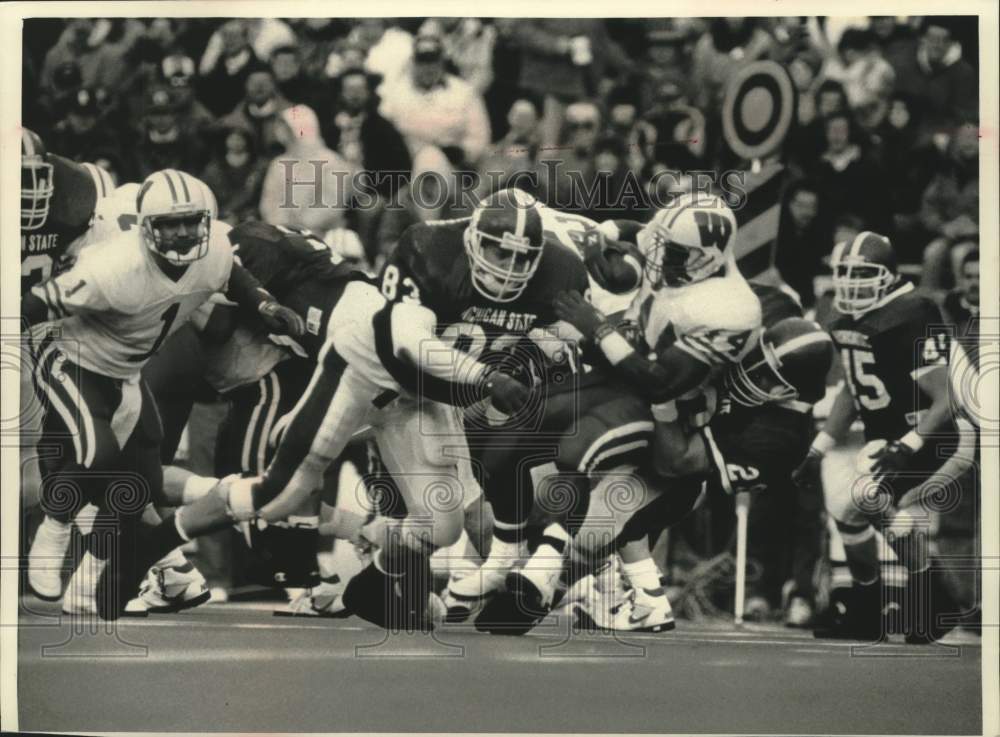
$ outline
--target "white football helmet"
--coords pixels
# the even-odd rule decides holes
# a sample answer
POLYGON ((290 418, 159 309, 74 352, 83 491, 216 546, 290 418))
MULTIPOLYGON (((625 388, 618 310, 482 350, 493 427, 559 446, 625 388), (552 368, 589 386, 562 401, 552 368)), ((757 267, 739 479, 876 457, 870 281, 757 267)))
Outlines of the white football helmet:
POLYGON ((735 240, 737 225, 735 215, 722 198, 715 195, 695 192, 680 196, 666 207, 660 209, 638 235, 637 241, 644 258, 644 276, 654 288, 662 286, 679 287, 706 279, 720 270, 726 262, 728 252, 735 240))
POLYGON ((153 172, 143 183, 136 198, 136 209, 143 243, 152 252, 174 265, 185 265, 204 257, 208 251, 210 227, 214 198, 207 185, 189 174, 171 169, 153 172))
POLYGON ((116 192, 116 185, 113 176, 106 170, 95 164, 89 162, 81 164, 91 177, 94 183, 98 200, 111 196, 116 192))

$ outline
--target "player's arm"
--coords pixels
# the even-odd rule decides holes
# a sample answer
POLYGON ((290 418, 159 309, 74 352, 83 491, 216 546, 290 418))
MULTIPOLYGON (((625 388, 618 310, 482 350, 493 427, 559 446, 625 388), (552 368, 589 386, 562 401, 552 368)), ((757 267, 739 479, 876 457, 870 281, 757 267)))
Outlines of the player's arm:
MULTIPOLYGON (((627 339, 598 311, 577 292, 564 292, 556 297, 554 304, 557 315, 575 326, 604 356, 619 376, 657 405, 667 404, 679 396, 700 386, 709 376, 715 367, 735 359, 752 331, 728 331, 724 330, 704 331, 683 335, 670 347, 652 358, 639 353, 627 339)), ((676 410, 665 406, 658 418, 668 422, 676 418, 676 410)))
POLYGON ((825 423, 812 442, 806 456, 792 473, 793 482, 805 492, 819 485, 822 459, 827 453, 845 440, 858 411, 849 387, 845 380, 838 389, 825 423))
POLYGON ((69 270, 34 287, 21 298, 21 320, 29 326, 48 321, 59 320, 76 314, 102 312, 113 307, 83 261, 80 261, 69 270))
POLYGON ((437 314, 424 300, 424 296, 435 292, 435 284, 420 261, 420 255, 413 246, 411 232, 407 231, 383 268, 378 280, 380 290, 387 303, 373 318, 377 354, 385 367, 401 385, 431 399, 451 404, 470 404, 490 396, 499 410, 510 413, 516 412, 528 399, 528 389, 515 380, 496 371, 466 353, 443 341, 436 336, 437 314))
POLYGON ((248 312, 259 316, 269 330, 275 334, 299 337, 305 333, 305 321, 294 311, 280 304, 260 283, 249 271, 237 263, 233 263, 228 284, 225 293, 226 297, 248 312))

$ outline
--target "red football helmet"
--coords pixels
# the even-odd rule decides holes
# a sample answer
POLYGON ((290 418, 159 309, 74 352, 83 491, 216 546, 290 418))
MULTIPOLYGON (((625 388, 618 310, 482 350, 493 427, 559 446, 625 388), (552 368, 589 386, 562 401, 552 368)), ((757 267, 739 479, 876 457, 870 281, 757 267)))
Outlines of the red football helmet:
POLYGON ((36 230, 44 225, 48 217, 50 202, 54 192, 53 175, 53 166, 48 161, 45 146, 38 135, 29 129, 21 128, 21 166, 22 172, 21 195, 21 229, 25 231, 36 230))
POLYGON ((825 393, 825 380, 833 359, 833 345, 830 336, 816 323, 802 318, 788 317, 762 331, 758 343, 728 374, 726 384, 730 395, 734 401, 745 406, 758 406, 767 402, 777 402, 795 399, 812 404, 818 401, 825 393))
POLYGON ((832 254, 833 282, 835 290, 834 307, 842 313, 858 317, 875 308, 899 280, 895 253, 889 239, 882 235, 868 231, 860 232, 852 241, 836 245, 832 254))
POLYGON ((482 295, 495 302, 511 302, 520 296, 537 270, 542 255, 544 239, 542 219, 537 202, 533 197, 514 187, 495 192, 478 204, 464 233, 464 246, 469 259, 472 284, 482 295))

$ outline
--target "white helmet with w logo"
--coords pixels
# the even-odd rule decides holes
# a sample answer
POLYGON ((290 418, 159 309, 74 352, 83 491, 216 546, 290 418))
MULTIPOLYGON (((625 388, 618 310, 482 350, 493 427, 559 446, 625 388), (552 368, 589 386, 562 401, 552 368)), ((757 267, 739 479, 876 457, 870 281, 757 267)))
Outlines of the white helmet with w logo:
POLYGON ((204 257, 208 251, 210 226, 214 197, 205 183, 186 173, 171 169, 167 169, 152 173, 142 184, 136 197, 136 210, 144 245, 157 255, 174 265, 184 265, 204 257))
POLYGON ((725 264, 728 251, 734 242, 737 226, 735 215, 722 198, 711 194, 695 192, 683 195, 658 211, 638 235, 637 241, 644 258, 644 275, 651 285, 677 287, 700 281, 718 272, 725 264))

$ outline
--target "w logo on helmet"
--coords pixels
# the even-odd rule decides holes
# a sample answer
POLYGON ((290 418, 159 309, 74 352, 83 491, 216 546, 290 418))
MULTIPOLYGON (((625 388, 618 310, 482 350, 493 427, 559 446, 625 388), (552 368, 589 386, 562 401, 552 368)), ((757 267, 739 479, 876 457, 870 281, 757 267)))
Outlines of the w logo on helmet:
POLYGON ((699 210, 693 213, 700 237, 701 245, 705 248, 716 248, 723 251, 728 244, 733 233, 732 221, 719 213, 699 210))

